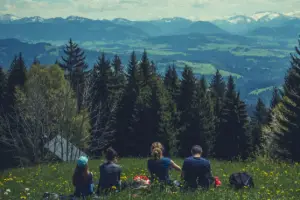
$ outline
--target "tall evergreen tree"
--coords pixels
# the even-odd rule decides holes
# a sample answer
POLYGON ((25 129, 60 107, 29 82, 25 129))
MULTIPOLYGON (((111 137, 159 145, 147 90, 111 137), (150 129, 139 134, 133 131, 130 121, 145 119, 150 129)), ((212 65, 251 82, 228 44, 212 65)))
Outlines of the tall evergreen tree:
POLYGON ((70 82, 72 87, 76 93, 77 101, 78 113, 80 109, 81 109, 83 100, 84 88, 84 76, 85 78, 84 73, 88 66, 85 62, 85 58, 84 51, 75 43, 70 38, 69 43, 65 45, 64 53, 66 54, 66 58, 62 56, 62 63, 60 63, 60 66, 67 72, 66 77, 70 82))
POLYGON ((281 101, 281 97, 279 89, 276 87, 274 87, 271 101, 270 106, 271 110, 272 109, 281 101))
POLYGON ((124 72, 124 68, 122 64, 121 60, 119 56, 115 55, 111 65, 112 65, 113 69, 113 77, 114 81, 113 88, 115 96, 115 97, 119 99, 122 92, 125 87, 126 81, 126 77, 124 72))
MULTIPOLYGON (((300 53, 299 47, 296 47, 296 54, 291 56, 291 67, 288 71, 283 88, 284 88, 284 95, 279 108, 282 116, 277 119, 279 128, 280 129, 275 131, 276 136, 275 141, 277 142, 278 148, 278 155, 286 159, 290 159, 299 162, 300 160, 300 147, 299 143, 300 139, 300 130, 299 126, 300 122, 300 57, 299 59, 300 53)), ((299 42, 300 45, 300 39, 299 42)))
POLYGON ((174 102, 177 102, 180 91, 180 83, 176 70, 175 66, 174 65, 172 66, 173 67, 169 66, 165 74, 164 79, 164 84, 166 88, 169 92, 171 95, 174 102))
POLYGON ((15 57, 11 64, 8 75, 7 86, 6 98, 5 103, 6 101, 6 106, 5 106, 8 110, 8 112, 12 111, 13 108, 15 104, 15 95, 16 87, 18 86, 23 87, 26 79, 26 68, 25 63, 23 57, 21 53, 19 53, 19 56, 15 56, 15 57))
POLYGON ((257 102, 255 112, 254 110, 254 115, 251 120, 252 133, 253 143, 253 150, 256 152, 260 150, 262 150, 263 146, 264 140, 263 141, 262 127, 267 124, 269 114, 267 109, 265 105, 260 98, 259 98, 257 102))
POLYGON ((239 95, 235 90, 235 83, 231 75, 228 80, 227 86, 227 90, 225 96, 224 105, 221 112, 219 132, 217 134, 215 150, 216 152, 216 156, 223 159, 231 160, 236 158, 240 156, 244 159, 247 157, 250 151, 250 146, 249 142, 251 142, 250 134, 247 130, 248 126, 248 118, 245 103, 239 99, 239 95))
POLYGON ((190 146, 190 142, 189 142, 191 135, 189 134, 194 133, 195 130, 192 130, 195 128, 192 124, 194 120, 195 114, 195 100, 196 100, 195 96, 197 95, 196 90, 197 88, 196 83, 196 79, 191 68, 187 66, 185 66, 184 70, 182 73, 182 78, 180 90, 180 94, 178 100, 178 110, 180 113, 180 132, 179 136, 180 146, 180 155, 183 156, 187 156, 189 152, 190 146))
POLYGON ((140 64, 140 67, 141 79, 143 83, 143 85, 147 85, 151 79, 152 73, 153 75, 152 67, 148 58, 148 56, 146 50, 143 51, 145 52, 143 52, 140 64))
POLYGON ((0 112, 2 115, 2 111, 4 110, 5 103, 4 105, 5 101, 5 96, 7 83, 6 74, 4 72, 2 67, 0 67, 0 112))
POLYGON ((127 84, 124 90, 117 112, 116 137, 114 145, 120 154, 125 155, 129 155, 134 149, 133 144, 135 140, 134 135, 131 135, 132 131, 130 131, 133 122, 134 112, 140 91, 141 86, 139 76, 139 68, 138 63, 135 52, 132 52, 130 58, 127 68, 127 84))
POLYGON ((111 68, 109 60, 106 59, 104 52, 98 58, 98 60, 94 67, 92 71, 92 76, 90 96, 91 106, 91 111, 92 137, 91 149, 93 153, 99 155, 100 151, 99 147, 102 146, 99 144, 104 142, 100 140, 108 140, 108 141, 112 140, 113 132, 114 113, 112 107, 113 98, 112 94, 113 82, 113 77, 111 68))

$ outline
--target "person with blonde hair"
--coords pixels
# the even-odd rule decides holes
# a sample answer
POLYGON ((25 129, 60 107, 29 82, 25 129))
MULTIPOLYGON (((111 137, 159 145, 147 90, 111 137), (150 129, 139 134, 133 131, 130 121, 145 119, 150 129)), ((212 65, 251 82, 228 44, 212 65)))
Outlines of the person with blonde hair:
POLYGON ((173 183, 170 178, 169 174, 169 170, 171 169, 175 169, 177 171, 181 171, 181 169, 174 161, 169 158, 163 156, 163 149, 161 143, 153 143, 151 147, 151 152, 152 158, 149 159, 147 164, 148 166, 148 170, 150 174, 150 179, 152 183, 153 181, 153 180, 157 178, 160 182, 164 182, 168 184, 172 184, 173 183))
POLYGON ((159 142, 155 142, 153 143, 152 143, 151 147, 151 151, 152 153, 153 149, 158 148, 162 150, 163 152, 164 150, 164 149, 163 145, 159 142))

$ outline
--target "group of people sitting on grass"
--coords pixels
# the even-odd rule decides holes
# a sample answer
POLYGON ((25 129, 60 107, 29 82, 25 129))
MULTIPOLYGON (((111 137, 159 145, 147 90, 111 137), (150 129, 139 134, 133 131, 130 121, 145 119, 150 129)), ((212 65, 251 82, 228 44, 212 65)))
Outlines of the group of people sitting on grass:
MULTIPOLYGON (((162 183, 169 185, 174 185, 180 187, 195 189, 199 187, 208 189, 211 184, 215 183, 215 180, 211 172, 210 162, 201 156, 203 152, 201 147, 198 145, 193 146, 191 150, 192 156, 185 159, 182 168, 169 158, 163 156, 164 149, 162 143, 156 142, 151 145, 151 152, 152 158, 149 159, 147 164, 150 177, 150 183, 154 182, 155 179, 162 183), (182 184, 179 181, 171 180, 169 173, 171 169, 175 169, 176 171, 181 172, 182 184)), ((129 184, 125 182, 121 182, 121 177, 122 169, 117 163, 117 153, 114 149, 110 148, 106 152, 106 161, 100 167, 100 177, 97 189, 96 194, 100 195, 104 194, 112 188, 119 190, 126 187, 129 184)), ((93 175, 88 169, 88 158, 83 156, 78 159, 76 168, 73 177, 73 184, 75 188, 75 196, 78 197, 92 195, 94 192, 93 175)))

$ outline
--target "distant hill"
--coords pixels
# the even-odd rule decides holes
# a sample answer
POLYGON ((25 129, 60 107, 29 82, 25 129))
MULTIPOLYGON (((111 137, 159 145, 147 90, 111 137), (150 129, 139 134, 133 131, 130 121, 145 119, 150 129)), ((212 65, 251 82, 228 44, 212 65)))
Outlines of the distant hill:
POLYGON ((299 18, 299 15, 296 13, 290 13, 286 14, 275 12, 258 12, 250 16, 240 15, 232 16, 222 19, 220 19, 212 21, 214 24, 227 31, 232 33, 245 34, 245 33, 253 31, 255 29, 262 27, 268 27, 270 28, 282 26, 286 23, 288 23, 294 20, 299 18))
POLYGON ((110 21, 106 20, 87 20, 77 19, 71 20, 71 18, 65 20, 60 18, 54 18, 47 21, 40 22, 42 20, 25 23, 19 20, 12 23, 0 23, 0 38, 15 38, 27 40, 66 40, 71 37, 75 40, 81 41, 92 40, 117 40, 134 39, 143 38, 149 35, 137 27, 116 24, 110 21))
POLYGON ((288 38, 297 38, 300 33, 300 19, 295 19, 285 23, 281 26, 277 27, 260 27, 249 32, 248 35, 255 36, 267 36, 271 37, 288 38))
POLYGON ((198 21, 193 23, 192 23, 186 28, 181 30, 180 33, 183 34, 195 33, 206 34, 226 34, 228 33, 217 26, 209 22, 203 21, 198 21))

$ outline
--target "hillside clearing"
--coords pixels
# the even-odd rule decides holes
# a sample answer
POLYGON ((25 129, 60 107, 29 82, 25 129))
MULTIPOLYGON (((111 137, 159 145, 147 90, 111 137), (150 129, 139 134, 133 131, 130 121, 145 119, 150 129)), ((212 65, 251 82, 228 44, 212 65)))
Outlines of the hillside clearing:
MULTIPOLYGON (((214 177, 217 176, 222 180, 222 186, 216 189, 212 187, 208 192, 182 193, 180 191, 166 192, 161 193, 152 191, 134 199, 204 199, 208 200, 217 199, 227 200, 244 199, 254 200, 263 199, 281 200, 288 199, 296 199, 300 194, 300 182, 298 178, 300 175, 300 164, 291 165, 283 163, 277 163, 273 161, 260 160, 253 162, 224 162, 213 160, 211 162, 214 177), (255 189, 246 189, 239 191, 235 191, 228 186, 228 179, 231 173, 242 171, 248 172, 253 176, 255 184, 255 189)), ((1 176, 0 189, 0 199, 19 199, 22 195, 28 199, 41 199, 44 192, 53 192, 63 194, 71 194, 73 190, 71 179, 75 164, 60 163, 56 164, 42 165, 30 168, 21 168, 4 171, 1 176), (7 189, 12 191, 4 194, 7 189)), ((123 169, 122 179, 130 180, 134 175, 147 175, 145 159, 132 159, 124 158, 119 161, 123 169)), ((94 176, 95 183, 99 177, 99 166, 104 160, 91 160, 88 165, 94 176)), ((132 199, 131 191, 125 190, 109 199, 132 199)), ((172 171, 172 178, 179 180, 179 173, 172 171)), ((182 166, 182 159, 174 159, 178 164, 182 166)))

